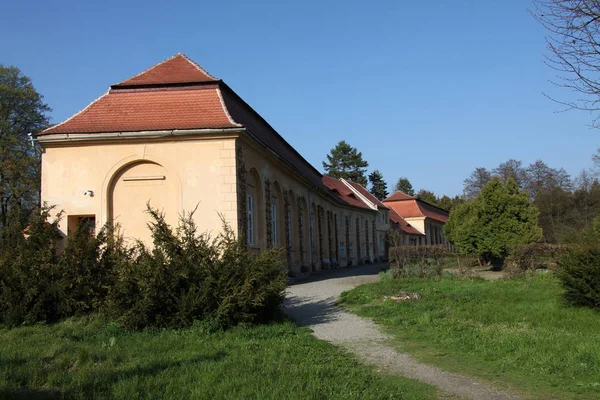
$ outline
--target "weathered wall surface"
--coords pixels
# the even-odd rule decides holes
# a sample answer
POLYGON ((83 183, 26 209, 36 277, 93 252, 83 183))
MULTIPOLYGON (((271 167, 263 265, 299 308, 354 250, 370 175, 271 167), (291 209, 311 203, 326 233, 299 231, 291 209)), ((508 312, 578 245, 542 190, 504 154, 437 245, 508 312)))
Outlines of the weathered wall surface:
POLYGON ((237 218, 235 138, 199 138, 193 140, 132 142, 124 140, 118 143, 68 143, 68 147, 55 144, 44 144, 45 152, 42 158, 42 201, 55 206, 57 211, 63 210, 67 217, 61 223, 61 230, 66 234, 75 220, 72 216, 94 217, 98 227, 113 219, 122 224, 126 237, 150 239, 145 224, 149 217, 144 213, 146 202, 166 213, 167 220, 173 224, 177 223, 178 214, 198 207, 194 217, 201 231, 220 232, 221 225, 220 212, 233 229, 237 231, 237 218))

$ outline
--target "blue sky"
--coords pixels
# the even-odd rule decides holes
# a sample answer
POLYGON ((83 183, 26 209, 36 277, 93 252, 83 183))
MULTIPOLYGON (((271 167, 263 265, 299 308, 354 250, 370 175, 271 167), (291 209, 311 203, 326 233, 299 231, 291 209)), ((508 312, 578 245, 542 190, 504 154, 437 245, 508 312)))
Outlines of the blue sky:
POLYGON ((0 19, 0 63, 19 67, 31 80, 53 110, 52 122, 60 122, 88 104, 113 84, 181 51, 230 85, 318 170, 330 148, 343 139, 360 150, 370 165, 368 170, 379 169, 391 187, 400 176, 408 176, 416 189, 424 188, 440 194, 456 195, 462 191, 462 182, 477 166, 491 168, 512 157, 527 164, 540 158, 554 168, 563 167, 574 176, 591 164, 590 157, 599 145, 600 131, 588 127, 593 117, 585 112, 556 113, 562 108, 543 96, 542 92, 564 99, 577 96, 553 86, 549 81, 556 75, 542 62, 545 52, 544 31, 525 10, 532 5, 524 0, 378 1, 307 0, 300 2, 270 1, 172 2, 146 1, 107 1, 11 2, 4 4, 0 19))

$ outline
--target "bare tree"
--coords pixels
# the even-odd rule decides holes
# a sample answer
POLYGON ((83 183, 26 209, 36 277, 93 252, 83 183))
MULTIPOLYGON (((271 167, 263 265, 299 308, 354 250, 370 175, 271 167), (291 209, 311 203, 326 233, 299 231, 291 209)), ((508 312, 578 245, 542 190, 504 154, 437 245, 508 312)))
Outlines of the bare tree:
MULTIPOLYGON (((550 32, 546 38, 547 47, 550 52, 546 57, 545 63, 558 72, 557 81, 553 82, 558 86, 577 92, 580 96, 575 100, 564 101, 554 100, 570 109, 576 109, 590 111, 595 113, 600 111, 600 0, 534 0, 535 8, 528 11, 550 32)), ((600 114, 594 118, 592 125, 600 128, 600 114)))

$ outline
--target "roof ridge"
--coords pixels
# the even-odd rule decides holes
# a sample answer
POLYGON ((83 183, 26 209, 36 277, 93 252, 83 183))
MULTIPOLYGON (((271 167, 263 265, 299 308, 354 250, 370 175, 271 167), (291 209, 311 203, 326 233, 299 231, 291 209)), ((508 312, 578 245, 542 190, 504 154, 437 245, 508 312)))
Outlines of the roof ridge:
POLYGON ((221 105, 224 112, 228 119, 232 124, 232 125, 236 125, 240 127, 244 126, 243 125, 234 120, 231 115, 226 105, 224 100, 219 86, 217 86, 216 91, 221 105))
POLYGON ((209 73, 202 67, 182 52, 179 52, 174 55, 164 60, 157 63, 142 71, 137 74, 110 86, 118 86, 123 84, 126 82, 136 78, 166 63, 179 57, 183 58, 186 61, 208 78, 216 81, 220 80, 209 73))
POLYGON ((194 66, 202 73, 209 78, 212 79, 216 80, 220 80, 220 79, 213 76, 201 66, 193 60, 186 55, 186 54, 179 52, 173 58, 177 56, 178 55, 182 56, 183 58, 194 66))
POLYGON ((106 96, 110 94, 110 87, 109 90, 108 90, 91 102, 85 107, 70 117, 66 119, 59 123, 47 128, 37 134, 42 134, 47 133, 53 129, 54 129, 70 121, 71 120, 84 112, 101 99, 106 96))

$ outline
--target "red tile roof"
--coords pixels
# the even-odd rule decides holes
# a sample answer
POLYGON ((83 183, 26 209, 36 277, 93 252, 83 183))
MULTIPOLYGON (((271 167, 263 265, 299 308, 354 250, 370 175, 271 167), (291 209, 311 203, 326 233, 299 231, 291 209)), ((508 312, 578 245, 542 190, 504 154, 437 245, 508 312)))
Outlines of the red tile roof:
POLYGON ((174 56, 157 64, 142 72, 111 87, 115 88, 127 86, 154 85, 179 84, 207 82, 216 82, 220 80, 212 76, 199 65, 181 53, 179 53, 174 56))
POLYGON ((322 180, 323 184, 333 192, 335 197, 342 202, 352 206, 361 208, 373 211, 374 210, 361 200, 357 198, 350 188, 341 181, 335 178, 323 174, 322 180))
POLYGON ((427 217, 444 223, 447 221, 449 214, 447 211, 434 206, 401 192, 397 192, 383 201, 387 206, 393 209, 404 218, 423 217, 427 217))
POLYGON ((384 202, 393 201, 408 200, 412 200, 416 198, 400 191, 397 191, 387 198, 382 201, 384 202))
POLYGON ((408 234, 411 234, 423 236, 426 235, 417 229, 412 226, 393 209, 391 209, 389 215, 391 222, 397 224, 402 231, 408 234))
POLYGON ((384 204, 365 188, 361 185, 357 183, 352 181, 346 180, 346 182, 352 186, 355 189, 362 195, 377 206, 378 208, 389 209, 389 207, 388 207, 384 204))
POLYGON ((83 110, 69 119, 44 131, 39 135, 53 134, 152 131, 164 130, 185 129, 227 128, 240 127, 229 115, 222 103, 219 88, 214 85, 210 87, 200 87, 189 90, 123 91, 115 91, 111 90, 89 105, 83 110))

